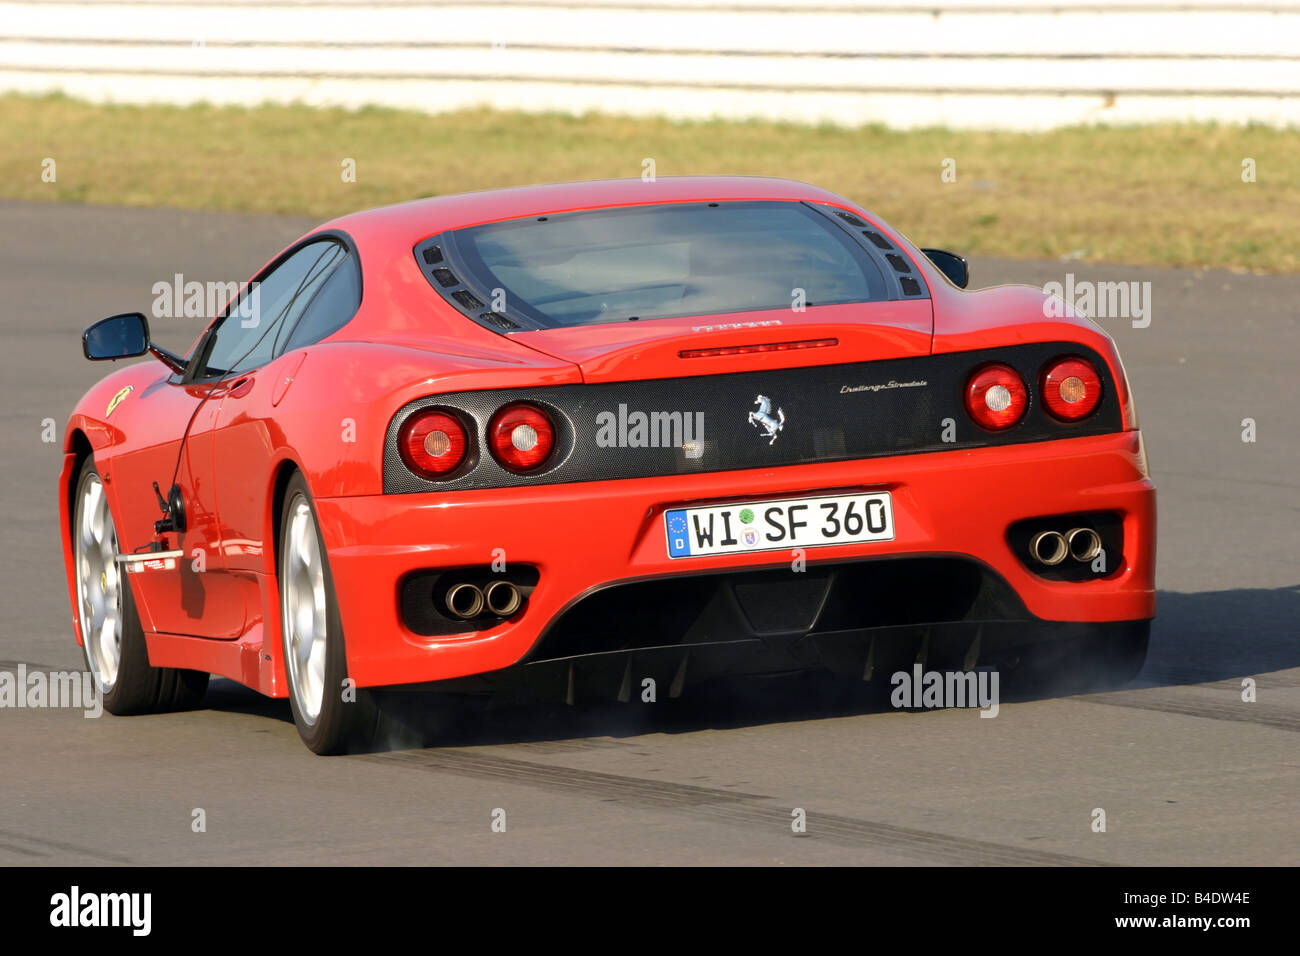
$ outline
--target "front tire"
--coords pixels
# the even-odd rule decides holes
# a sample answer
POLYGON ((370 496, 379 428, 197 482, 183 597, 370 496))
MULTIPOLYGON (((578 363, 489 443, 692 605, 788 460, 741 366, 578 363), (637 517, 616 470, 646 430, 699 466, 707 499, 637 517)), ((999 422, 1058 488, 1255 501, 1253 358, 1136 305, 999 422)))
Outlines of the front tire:
POLYGON ((121 564, 113 519, 93 456, 87 456, 78 474, 72 527, 78 618, 82 636, 84 658, 108 712, 118 715, 166 712, 197 707, 204 697, 210 674, 187 669, 151 667, 147 647, 131 587, 121 564))
POLYGON ((368 748, 375 739, 380 714, 373 693, 362 689, 344 687, 347 674, 344 634, 326 551, 320 536, 314 506, 304 478, 296 472, 286 487, 281 517, 278 559, 282 646, 293 719, 303 741, 313 752, 324 755, 356 752, 368 748))

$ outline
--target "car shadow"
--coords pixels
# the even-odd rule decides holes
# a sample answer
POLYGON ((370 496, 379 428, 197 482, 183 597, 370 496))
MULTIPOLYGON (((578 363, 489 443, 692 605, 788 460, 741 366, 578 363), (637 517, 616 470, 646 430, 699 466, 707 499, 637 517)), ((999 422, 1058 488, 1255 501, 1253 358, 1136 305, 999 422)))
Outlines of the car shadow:
MULTIPOLYGON (((624 739, 657 733, 673 734, 860 715, 893 713, 888 675, 879 675, 870 683, 847 681, 822 671, 778 677, 717 680, 689 688, 682 697, 645 703, 635 693, 630 703, 599 701, 567 704, 557 700, 520 703, 417 692, 392 693, 385 698, 396 716, 373 749, 392 750, 538 744, 570 749, 599 746, 598 739, 624 739)), ((1295 622, 1300 620, 1300 585, 1271 589, 1237 589, 1213 592, 1160 592, 1146 666, 1127 687, 1132 690, 1233 680, 1300 667, 1300 642, 1296 639, 1295 622)), ((293 722, 287 701, 269 699, 228 680, 214 679, 204 706, 217 711, 246 714, 293 722)), ((1074 696, 1078 691, 1055 685, 1049 680, 1031 691, 1002 695, 1007 702, 1074 696)), ((914 711, 918 718, 931 711, 914 711)))
POLYGON ((277 719, 292 724, 293 720, 288 700, 271 698, 230 679, 213 676, 200 709, 277 719))
POLYGON ((1195 684, 1257 676, 1300 666, 1300 584, 1272 589, 1241 589, 1190 593, 1159 591, 1148 661, 1133 684, 1158 685, 1195 684))

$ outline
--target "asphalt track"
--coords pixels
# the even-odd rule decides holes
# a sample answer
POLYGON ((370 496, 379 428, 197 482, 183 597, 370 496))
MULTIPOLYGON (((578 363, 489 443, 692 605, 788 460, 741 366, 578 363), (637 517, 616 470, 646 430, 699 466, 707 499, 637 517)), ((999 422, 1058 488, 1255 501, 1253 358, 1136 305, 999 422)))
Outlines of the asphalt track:
MULTIPOLYGON (((1067 263, 975 260, 972 285, 1075 279, 1152 282, 1151 327, 1104 321, 1123 351, 1159 492, 1159 611, 1148 665, 1132 686, 1112 693, 1004 702, 996 720, 966 710, 907 713, 828 704, 815 683, 735 688, 673 703, 613 705, 575 710, 561 704, 452 715, 445 747, 321 759, 302 747, 284 702, 268 701, 228 681, 214 681, 204 709, 182 715, 89 719, 71 710, 0 710, 0 864, 700 863, 719 864, 1300 864, 1300 747, 1300 477, 1300 278, 1067 263), (792 809, 807 811, 807 833, 792 833, 792 809), (1242 679, 1257 681, 1257 702, 1241 701, 1242 679), (1107 832, 1092 832, 1092 811, 1106 810, 1107 832), (1242 442, 1242 419, 1256 421, 1257 441, 1242 442), (206 833, 191 829, 194 809, 206 812, 206 833), (506 811, 505 833, 490 827, 497 808, 506 811)), ((313 223, 288 218, 0 202, 0 308, 3 312, 2 617, 0 667, 80 668, 60 562, 55 494, 60 446, 41 441, 44 418, 63 424, 73 403, 103 370, 82 360, 78 334, 91 319, 149 306, 153 284, 177 273, 200 281, 242 279, 313 223)), ((184 350, 197 333, 198 319, 155 329, 162 342, 184 350)))

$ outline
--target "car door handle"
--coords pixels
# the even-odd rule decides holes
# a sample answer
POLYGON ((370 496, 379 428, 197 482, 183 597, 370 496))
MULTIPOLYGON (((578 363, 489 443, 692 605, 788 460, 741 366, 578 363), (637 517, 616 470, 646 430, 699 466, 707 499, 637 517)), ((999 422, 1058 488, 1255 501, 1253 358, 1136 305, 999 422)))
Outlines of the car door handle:
POLYGON ((229 391, 229 395, 236 398, 242 398, 250 392, 254 383, 254 378, 250 375, 237 380, 231 387, 229 391))

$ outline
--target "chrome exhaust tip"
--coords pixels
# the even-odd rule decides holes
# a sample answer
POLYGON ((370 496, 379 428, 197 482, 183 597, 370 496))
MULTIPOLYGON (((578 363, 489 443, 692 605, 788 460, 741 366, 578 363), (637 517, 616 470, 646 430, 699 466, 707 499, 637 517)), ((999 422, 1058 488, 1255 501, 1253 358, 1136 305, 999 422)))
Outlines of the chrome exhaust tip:
POLYGON ((1090 528, 1076 528, 1069 531, 1066 536, 1066 540, 1070 556, 1080 562, 1089 562, 1096 558, 1102 551, 1102 541, 1098 533, 1090 528))
POLYGON ((519 610, 523 602, 522 596, 518 588, 514 583, 504 580, 496 580, 489 584, 484 591, 484 596, 487 608, 492 613, 503 618, 511 616, 519 610))
POLYGON ((1056 531, 1049 530, 1040 532, 1032 537, 1029 543, 1029 553, 1039 563, 1049 567, 1058 565, 1065 560, 1070 550, 1065 536, 1056 531))
POLYGON ((460 583, 449 589, 444 599, 448 611, 455 616, 464 620, 472 619, 482 613, 485 605, 485 599, 484 592, 474 584, 466 583, 460 583))

